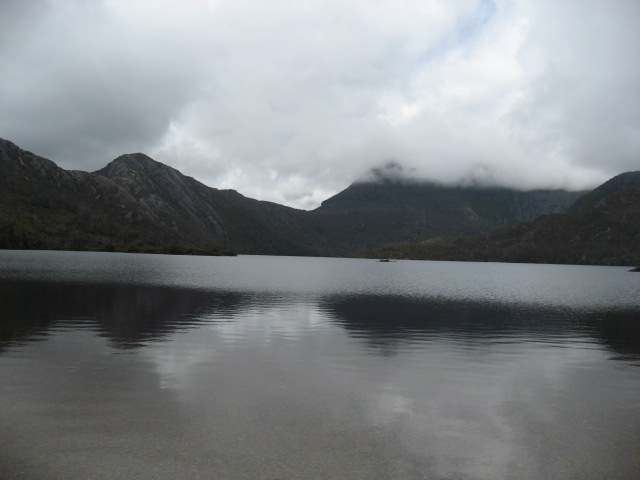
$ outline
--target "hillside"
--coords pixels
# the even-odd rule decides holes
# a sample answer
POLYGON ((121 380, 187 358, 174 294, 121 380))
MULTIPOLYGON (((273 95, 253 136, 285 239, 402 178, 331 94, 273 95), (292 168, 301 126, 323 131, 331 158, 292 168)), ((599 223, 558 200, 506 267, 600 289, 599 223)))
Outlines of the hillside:
POLYGON ((211 188, 141 153, 120 156, 94 173, 64 170, 51 161, 21 149, 9 141, 0 139, 0 168, 3 174, 0 178, 0 248, 142 251, 209 253, 234 251, 240 253, 298 255, 323 255, 322 243, 314 239, 314 230, 309 213, 273 203, 247 198, 235 191, 211 188))
MULTIPOLYGON (((640 265, 640 181, 635 185, 622 181, 615 190, 607 187, 607 196, 598 195, 598 199, 584 204, 589 205, 563 214, 545 215, 535 220, 499 229, 487 234, 450 239, 436 238, 417 243, 398 243, 388 244, 366 252, 363 256, 375 258, 382 257, 445 260, 516 262, 610 265, 640 265)), ((637 171, 625 177, 640 179, 637 171)))
POLYGON ((609 196, 624 188, 629 187, 640 186, 640 171, 633 171, 620 174, 612 178, 593 190, 578 198, 569 208, 570 211, 573 211, 594 206, 609 196))
POLYGON ((391 241, 405 241, 414 242, 437 236, 453 236, 483 233, 499 227, 533 219, 544 214, 564 212, 582 192, 550 191, 521 191, 504 188, 463 187, 442 185, 431 182, 408 182, 396 179, 387 179, 383 181, 354 183, 346 189, 322 203, 321 207, 313 211, 317 224, 335 233, 335 242, 345 247, 344 253, 362 250, 391 241))
POLYGON ((233 225, 241 228, 247 223, 264 242, 274 242, 281 248, 281 238, 274 239, 268 228, 253 220, 250 210, 242 206, 242 196, 209 188, 171 168, 154 161, 142 154, 121 156, 99 172, 92 173, 64 170, 48 160, 20 149, 11 142, 0 140, 0 167, 3 173, 0 179, 0 248, 92 250, 157 251, 169 253, 185 251, 195 253, 229 253, 234 241, 241 245, 240 238, 234 238, 233 233, 223 229, 216 213, 216 206, 227 215, 237 217, 233 225))
POLYGON ((236 191, 211 188, 141 153, 122 155, 96 172, 67 171, 46 159, 25 151, 5 139, 0 141, 0 248, 149 251, 166 252, 216 253, 234 251, 239 253, 260 254, 337 256, 370 249, 387 242, 419 242, 429 238, 482 234, 499 227, 533 219, 541 215, 566 211, 580 194, 566 191, 520 191, 504 188, 448 186, 395 175, 384 170, 373 170, 370 178, 355 182, 311 212, 245 197, 236 191))
POLYGON ((212 242, 232 248, 241 253, 279 254, 309 254, 318 253, 298 238, 303 236, 297 233, 305 212, 281 205, 249 199, 232 190, 219 190, 205 185, 164 164, 155 161, 142 153, 120 156, 95 174, 109 179, 134 198, 137 204, 151 217, 173 232, 179 233, 183 242, 207 243, 212 242))
POLYGON ((67 171, 60 168, 51 161, 22 150, 7 141, 0 141, 0 167, 2 171, 0 178, 0 244, 3 248, 52 249, 109 249, 113 246, 141 244, 148 238, 163 236, 169 241, 177 240, 176 236, 169 235, 145 213, 130 195, 116 184, 102 177, 83 172, 67 171), (105 201, 116 197, 119 202, 105 201))

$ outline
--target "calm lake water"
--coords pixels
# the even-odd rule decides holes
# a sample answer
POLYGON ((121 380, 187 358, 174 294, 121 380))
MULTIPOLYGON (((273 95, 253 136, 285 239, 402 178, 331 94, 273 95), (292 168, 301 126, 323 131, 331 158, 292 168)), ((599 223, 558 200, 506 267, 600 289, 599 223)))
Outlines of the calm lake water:
POLYGON ((619 267, 601 267, 404 261, 381 263, 372 260, 251 256, 219 258, 97 253, 0 251, 0 479, 281 479, 640 479, 640 275, 619 267))

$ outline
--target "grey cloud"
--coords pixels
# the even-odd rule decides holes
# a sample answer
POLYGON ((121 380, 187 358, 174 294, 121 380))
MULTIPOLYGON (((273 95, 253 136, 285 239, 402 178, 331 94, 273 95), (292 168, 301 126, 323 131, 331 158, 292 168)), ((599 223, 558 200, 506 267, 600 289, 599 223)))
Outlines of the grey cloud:
POLYGON ((391 157, 423 177, 450 182, 478 175, 478 165, 491 174, 491 181, 521 187, 590 187, 618 172, 637 168, 639 71, 635 58, 638 42, 638 2, 566 2, 525 0, 421 2, 294 2, 290 1, 128 2, 124 0, 55 2, 0 2, 0 99, 0 135, 68 168, 94 170, 124 152, 142 151, 216 188, 234 188, 246 195, 309 209, 391 157))
POLYGON ((379 166, 371 168, 366 174, 358 179, 359 182, 366 183, 400 182, 405 182, 412 183, 422 180, 417 174, 416 169, 407 169, 398 162, 394 160, 390 160, 379 166))
POLYGON ((54 3, 39 12, 31 12, 30 22, 23 22, 22 27, 29 29, 15 49, 1 58, 9 67, 2 86, 6 99, 0 126, 8 137, 58 161, 65 166, 90 170, 103 166, 105 162, 126 151, 147 148, 164 135, 171 118, 189 99, 198 78, 191 58, 183 59, 180 46, 147 26, 137 26, 109 17, 104 5, 96 3, 54 3))
POLYGON ((577 4, 562 2, 536 4, 532 25, 522 52, 524 62, 538 62, 539 75, 533 75, 527 87, 527 98, 514 112, 522 122, 521 127, 533 147, 541 148, 542 153, 552 151, 564 155, 571 164, 598 169, 610 175, 638 168, 640 140, 637 133, 640 129, 640 65, 636 59, 640 38, 637 21, 640 17, 640 3, 631 1, 603 2, 590 0, 577 4))

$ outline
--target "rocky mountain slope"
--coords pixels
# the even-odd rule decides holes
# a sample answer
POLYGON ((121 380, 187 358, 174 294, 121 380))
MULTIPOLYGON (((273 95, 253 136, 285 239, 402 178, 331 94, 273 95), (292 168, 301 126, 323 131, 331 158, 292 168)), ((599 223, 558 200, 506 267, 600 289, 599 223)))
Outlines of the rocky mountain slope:
POLYGON ((132 196, 146 214, 180 237, 182 242, 198 244, 212 242, 233 248, 243 253, 277 254, 281 253, 305 255, 317 252, 305 244, 301 229, 305 212, 269 202, 263 202, 247 198, 233 190, 219 190, 205 185, 164 164, 155 161, 142 153, 120 156, 95 174, 110 180, 132 196))
POLYGON ((48 160, 20 149, 8 141, 0 141, 0 243, 5 248, 51 248, 78 249, 92 247, 104 247, 112 243, 130 244, 148 237, 164 234, 164 228, 154 222, 140 207, 128 192, 106 178, 84 172, 63 170, 48 160))
MULTIPOLYGON (((251 244, 251 236, 259 237, 264 244, 272 243, 277 249, 287 244, 287 240, 274 234, 266 223, 243 204, 253 202, 234 192, 227 192, 209 188, 169 167, 154 161, 142 154, 127 155, 120 157, 98 172, 93 173, 64 170, 48 160, 20 149, 9 141, 0 140, 0 168, 3 174, 0 178, 0 246, 4 248, 30 248, 151 251, 174 251, 177 247, 204 248, 211 252, 214 245, 226 247, 251 244)), ((259 253, 278 253, 256 245, 251 245, 259 253)))
POLYGON ((48 160, 23 150, 6 140, 0 140, 0 248, 31 248, 150 251, 180 251, 206 248, 212 252, 225 248, 242 253, 300 255, 343 255, 372 248, 382 243, 404 241, 418 242, 430 238, 487 232, 497 227, 535 218, 539 215, 564 211, 579 197, 578 192, 542 191, 525 192, 502 188, 446 186, 428 182, 418 182, 377 173, 372 179, 355 183, 325 202, 316 210, 305 211, 245 197, 235 191, 211 188, 141 153, 123 155, 96 172, 67 171, 48 160))

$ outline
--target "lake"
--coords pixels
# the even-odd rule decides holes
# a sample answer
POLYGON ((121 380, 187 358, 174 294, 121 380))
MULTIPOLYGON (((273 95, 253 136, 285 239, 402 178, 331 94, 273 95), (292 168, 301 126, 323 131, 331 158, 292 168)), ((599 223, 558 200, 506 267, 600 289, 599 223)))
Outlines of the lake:
POLYGON ((254 256, 200 257, 72 252, 0 251, 0 479, 12 479, 281 479, 640 479, 640 275, 617 267, 406 261, 381 263, 374 260, 254 256))

